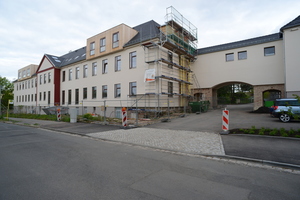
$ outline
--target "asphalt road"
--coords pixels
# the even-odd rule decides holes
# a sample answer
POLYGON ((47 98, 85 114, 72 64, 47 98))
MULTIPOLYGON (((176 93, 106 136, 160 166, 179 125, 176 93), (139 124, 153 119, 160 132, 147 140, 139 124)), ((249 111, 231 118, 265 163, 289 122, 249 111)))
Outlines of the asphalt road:
POLYGON ((0 199, 28 199, 32 200, 39 199, 134 199, 216 199, 275 199, 299 199, 300 193, 300 173, 290 173, 268 168, 262 168, 217 160, 213 160, 195 156, 185 156, 134 146, 111 142, 105 142, 75 135, 64 134, 40 129, 9 124, 0 123, 0 199))
MULTIPOLYGON (((265 127, 266 128, 284 128, 288 130, 291 128, 296 129, 300 129, 300 121, 294 121, 287 123, 283 123, 278 120, 280 119, 270 117, 270 115, 265 113, 250 113, 253 108, 253 104, 243 104, 239 105, 228 105, 226 110, 229 110, 229 129, 244 128, 251 128, 253 125, 257 128, 265 127)), ((198 115, 194 113, 188 114, 188 117, 173 119, 169 122, 153 124, 147 127, 157 128, 177 130, 202 131, 212 131, 218 133, 222 131, 222 109, 215 109, 198 115)))

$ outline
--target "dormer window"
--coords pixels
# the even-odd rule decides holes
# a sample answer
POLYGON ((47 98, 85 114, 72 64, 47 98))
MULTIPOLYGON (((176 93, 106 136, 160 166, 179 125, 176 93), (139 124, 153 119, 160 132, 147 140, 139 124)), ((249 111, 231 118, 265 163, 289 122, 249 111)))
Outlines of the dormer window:
POLYGON ((95 42, 91 42, 93 43, 90 43, 90 55, 94 55, 95 53, 95 42))
POLYGON ((111 47, 115 48, 119 46, 119 32, 115 33, 113 35, 113 46, 111 47))
POLYGON ((100 38, 100 52, 104 52, 106 49, 106 38, 102 38, 101 40, 100 38))

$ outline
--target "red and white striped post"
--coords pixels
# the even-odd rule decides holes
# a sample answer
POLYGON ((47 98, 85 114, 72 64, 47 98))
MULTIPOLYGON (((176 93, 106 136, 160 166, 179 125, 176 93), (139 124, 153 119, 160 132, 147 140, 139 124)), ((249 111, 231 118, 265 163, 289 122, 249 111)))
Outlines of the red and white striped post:
POLYGON ((127 126, 127 111, 125 107, 123 107, 122 110, 122 125, 125 129, 127 126))
POLYGON ((226 109, 226 107, 224 111, 223 109, 222 120, 222 127, 223 133, 227 134, 229 130, 229 110, 226 109))
POLYGON ((61 109, 59 107, 57 110, 57 121, 61 121, 61 109))

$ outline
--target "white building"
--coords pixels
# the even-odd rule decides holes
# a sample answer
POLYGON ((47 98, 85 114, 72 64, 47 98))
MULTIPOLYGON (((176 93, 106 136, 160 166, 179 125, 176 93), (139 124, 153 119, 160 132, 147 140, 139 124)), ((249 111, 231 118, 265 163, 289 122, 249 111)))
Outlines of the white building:
POLYGON ((194 96, 201 96, 203 100, 209 100, 212 106, 216 106, 216 89, 230 83, 246 83, 252 85, 254 89, 254 110, 263 105, 263 92, 271 90, 278 91, 282 97, 300 93, 300 84, 298 76, 300 72, 299 64, 300 36, 300 16, 282 28, 278 33, 242 41, 200 49, 196 50, 197 36, 197 28, 184 18, 177 19, 179 13, 171 6, 167 11, 166 22, 162 26, 152 20, 132 28, 124 24, 121 24, 87 39, 86 46, 61 56, 45 54, 38 66, 25 67, 19 70, 19 78, 15 83, 15 107, 24 109, 26 107, 27 112, 33 112, 31 108, 36 108, 34 112, 43 113, 41 108, 58 105, 77 108, 79 114, 90 112, 102 115, 106 109, 106 116, 120 117, 121 107, 135 108, 137 107, 152 111, 159 112, 168 107, 176 109, 185 109, 194 96), (30 76, 24 77, 23 71, 30 68, 30 76), (36 87, 25 87, 30 83, 36 83, 36 87))

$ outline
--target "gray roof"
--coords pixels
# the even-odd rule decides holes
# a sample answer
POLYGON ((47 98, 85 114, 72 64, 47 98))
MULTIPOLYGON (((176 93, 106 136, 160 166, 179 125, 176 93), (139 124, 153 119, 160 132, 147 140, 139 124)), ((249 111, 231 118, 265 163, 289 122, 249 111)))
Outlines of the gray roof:
POLYGON ((52 63, 55 67, 62 67, 76 62, 81 61, 86 59, 86 47, 83 47, 74 51, 70 51, 70 52, 62 56, 56 56, 48 54, 45 54, 45 55, 52 63))
POLYGON ((156 38, 160 37, 159 36, 160 31, 159 30, 160 24, 152 20, 145 23, 144 23, 132 28, 138 31, 138 34, 134 36, 131 40, 124 45, 124 47, 125 47, 140 43, 141 42, 156 38))
POLYGON ((292 28, 298 26, 300 26, 300 14, 299 16, 284 26, 280 29, 281 33, 284 29, 292 28))
POLYGON ((198 49, 197 51, 197 55, 198 55, 215 52, 227 50, 244 47, 254 45, 265 43, 273 41, 282 40, 282 34, 278 33, 273 34, 269 35, 253 38, 249 39, 225 44, 219 45, 203 48, 198 49))

